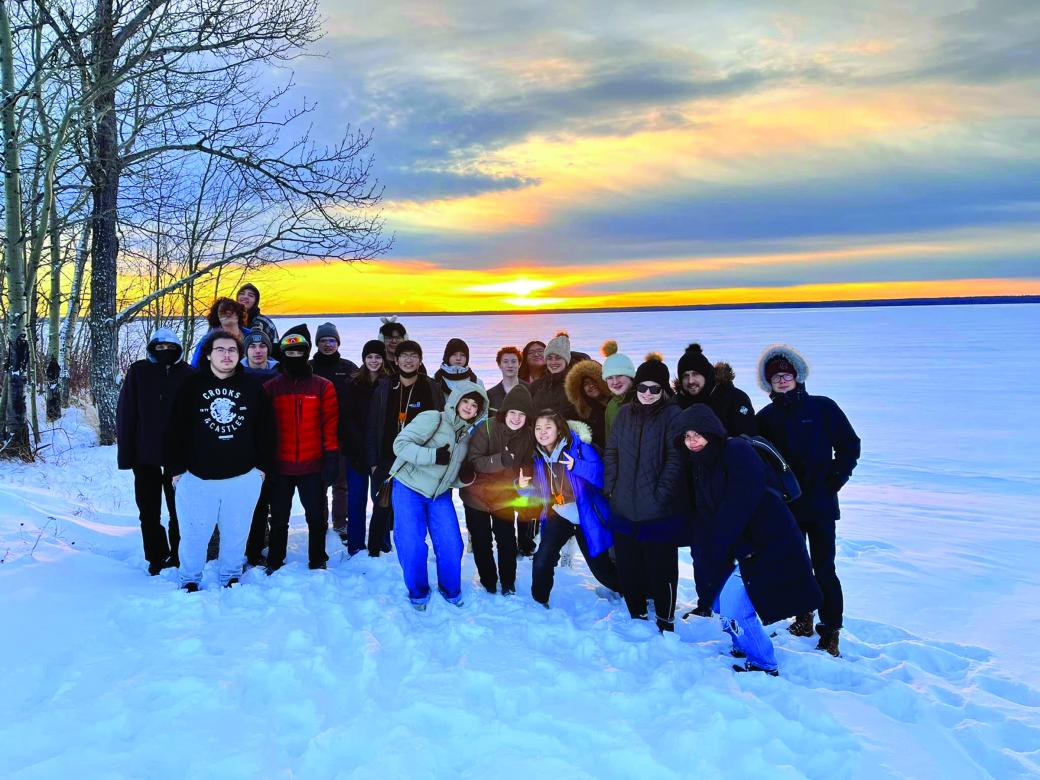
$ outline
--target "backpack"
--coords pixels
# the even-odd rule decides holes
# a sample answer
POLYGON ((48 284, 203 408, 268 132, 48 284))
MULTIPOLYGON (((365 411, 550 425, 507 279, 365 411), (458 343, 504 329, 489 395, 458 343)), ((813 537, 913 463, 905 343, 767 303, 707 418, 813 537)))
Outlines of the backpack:
POLYGON ((748 442, 768 467, 767 472, 773 476, 771 488, 778 492, 786 503, 791 503, 800 497, 802 492, 797 478, 787 462, 777 448, 765 437, 742 434, 738 437, 748 442))

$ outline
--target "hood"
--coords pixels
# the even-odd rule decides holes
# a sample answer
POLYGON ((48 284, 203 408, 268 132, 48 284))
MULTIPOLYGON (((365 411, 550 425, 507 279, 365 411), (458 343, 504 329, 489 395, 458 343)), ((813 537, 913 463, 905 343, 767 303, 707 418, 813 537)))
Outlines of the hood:
POLYGON ((670 425, 673 436, 678 438, 678 445, 682 446, 682 439, 687 431, 693 430, 705 437, 712 436, 725 440, 727 433, 725 427, 712 409, 705 404, 696 404, 679 413, 670 425))
POLYGON ((757 365, 757 379, 761 389, 769 395, 773 392, 770 384, 764 376, 766 364, 773 358, 779 356, 788 360, 795 368, 797 372, 796 382, 800 385, 804 385, 809 375, 809 365, 804 356, 792 347, 785 344, 775 344, 766 348, 760 356, 757 365))
POLYGON ((716 384, 732 384, 735 379, 735 372, 729 363, 720 361, 714 365, 715 375, 715 380, 716 384))
POLYGON ((592 379, 600 389, 603 405, 607 403, 612 395, 610 390, 603 378, 601 365, 596 361, 590 359, 581 361, 575 364, 567 374, 564 384, 566 397, 574 407, 580 417, 587 418, 591 412, 591 403, 581 390, 586 379, 592 379))
POLYGON ((592 444, 592 431, 589 425, 581 421, 567 420, 568 426, 571 432, 579 438, 583 442, 587 444, 592 444))
POLYGON ((156 362, 153 352, 154 345, 160 342, 171 343, 176 345, 176 357, 173 362, 177 362, 181 358, 183 351, 183 346, 180 339, 174 330, 168 327, 160 327, 154 331, 147 345, 146 350, 149 361, 156 362))
POLYGON ((448 397, 443 413, 451 425, 457 429, 477 422, 486 416, 489 406, 488 397, 483 387, 471 381, 464 380, 458 382, 448 397), (471 422, 467 423, 458 418, 456 408, 460 400, 467 394, 477 393, 482 400, 482 407, 476 418, 471 422))

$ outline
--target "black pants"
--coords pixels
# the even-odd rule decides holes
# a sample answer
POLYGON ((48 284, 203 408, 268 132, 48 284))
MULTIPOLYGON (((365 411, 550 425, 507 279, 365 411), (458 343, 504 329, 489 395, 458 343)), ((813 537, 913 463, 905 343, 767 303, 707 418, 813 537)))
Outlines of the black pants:
POLYGON ((466 506, 465 511, 466 524, 472 546, 473 556, 481 583, 488 592, 495 593, 500 580, 503 592, 515 590, 516 571, 517 543, 514 528, 514 512, 510 509, 493 514, 466 506), (495 560, 492 548, 492 536, 497 547, 498 555, 498 566, 496 571, 495 560))
POLYGON ((135 482, 135 498, 139 513, 145 557, 150 564, 161 564, 169 558, 174 566, 179 565, 178 550, 180 538, 171 476, 159 466, 141 465, 133 467, 135 482), (161 504, 164 495, 169 514, 169 534, 161 522, 161 504))
POLYGON ((559 561, 559 553, 570 537, 575 536, 580 549, 592 573, 601 584, 613 591, 619 591, 619 583, 616 569, 607 550, 595 557, 590 556, 584 535, 580 527, 569 522, 550 511, 542 528, 540 543, 532 564, 532 597, 540 603, 547 604, 554 580, 554 570, 559 561))
POLYGON ((276 475, 267 477, 272 481, 271 492, 271 523, 268 566, 275 569, 283 564, 286 554, 289 520, 294 492, 298 491, 304 509, 309 532, 308 557, 311 568, 328 562, 325 546, 328 523, 325 513, 325 491, 321 473, 298 476, 276 475))
POLYGON ((704 607, 711 610, 713 598, 708 592, 710 584, 707 580, 707 566, 701 562, 702 552, 701 546, 696 544, 690 546, 690 551, 693 564, 693 570, 695 586, 698 599, 697 608, 704 607))
POLYGON ((526 557, 534 556, 536 549, 535 538, 539 523, 539 510, 526 508, 517 512, 516 519, 518 550, 520 554, 526 557))
POLYGON ((819 610, 820 622, 830 629, 841 629, 843 619, 843 594, 841 584, 835 570, 836 538, 835 520, 816 522, 801 529, 807 539, 814 575, 823 594, 823 602, 819 610))
POLYGON ((647 597, 653 600, 659 629, 671 630, 674 620, 678 579, 678 547, 674 543, 640 540, 633 535, 614 532, 614 546, 617 569, 622 591, 631 616, 635 618, 647 616, 647 597))
POLYGON ((248 565, 259 565, 262 561, 262 550, 268 543, 269 525, 271 502, 271 482, 274 475, 268 475, 262 483, 260 494, 253 515, 245 551, 248 565))
POLYGON ((367 548, 370 556, 378 556, 382 553, 390 553, 392 549, 390 532, 393 526, 392 506, 384 507, 378 506, 376 499, 380 488, 386 480, 392 465, 392 461, 377 466, 372 475, 371 487, 373 502, 372 516, 370 521, 367 548))

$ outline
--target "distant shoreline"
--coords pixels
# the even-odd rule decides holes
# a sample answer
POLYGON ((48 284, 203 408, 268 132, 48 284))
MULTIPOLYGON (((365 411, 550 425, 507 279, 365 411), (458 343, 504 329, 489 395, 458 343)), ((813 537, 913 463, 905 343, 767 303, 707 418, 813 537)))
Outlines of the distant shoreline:
MULTIPOLYGON (((449 316, 484 316, 499 315, 506 316, 527 315, 670 311, 833 308, 892 307, 954 305, 1035 304, 1040 303, 1040 296, 1034 295, 1017 296, 976 296, 935 298, 871 299, 848 301, 699 304, 659 306, 520 309, 507 311, 493 310, 462 312, 397 311, 391 312, 400 317, 449 316)), ((268 315, 277 318, 375 317, 389 312, 368 312, 356 313, 333 312, 308 314, 294 313, 268 315)))

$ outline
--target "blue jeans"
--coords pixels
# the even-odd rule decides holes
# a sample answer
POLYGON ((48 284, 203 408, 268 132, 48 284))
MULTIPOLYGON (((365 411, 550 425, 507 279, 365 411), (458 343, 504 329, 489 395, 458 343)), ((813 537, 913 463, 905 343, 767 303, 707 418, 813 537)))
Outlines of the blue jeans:
POLYGON ((369 475, 367 470, 359 472, 354 469, 348 460, 346 471, 347 499, 347 549, 349 554, 353 555, 365 549, 366 516, 369 481, 369 475))
POLYGON ((739 569, 735 569, 726 582, 714 603, 714 611, 719 614, 723 630, 731 636, 734 648, 745 653, 748 661, 757 667, 772 671, 778 668, 773 645, 756 613, 745 588, 739 569))
POLYGON ((426 540, 428 534, 432 542, 436 560, 438 587, 445 599, 455 604, 461 598, 461 567, 463 546, 458 519, 449 490, 434 499, 428 498, 394 479, 392 501, 395 518, 393 536, 410 601, 414 604, 424 604, 431 598, 427 562, 429 549, 426 540))

